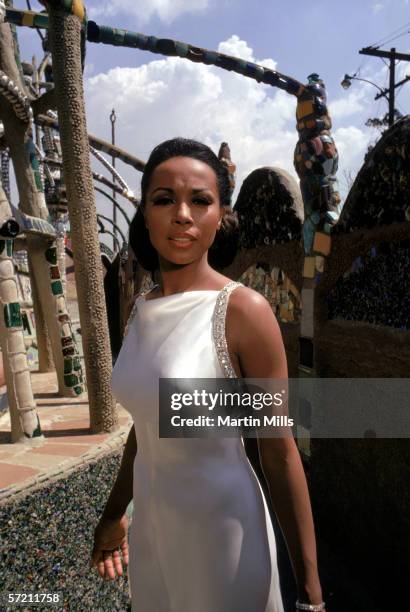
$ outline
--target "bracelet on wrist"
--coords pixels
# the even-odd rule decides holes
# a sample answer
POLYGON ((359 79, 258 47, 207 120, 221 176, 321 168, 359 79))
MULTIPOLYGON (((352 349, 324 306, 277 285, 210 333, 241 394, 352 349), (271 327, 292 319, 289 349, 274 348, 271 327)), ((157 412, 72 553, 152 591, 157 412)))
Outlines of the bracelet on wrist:
POLYGON ((297 599, 296 604, 296 609, 299 610, 313 612, 320 612, 325 610, 325 602, 323 601, 319 604, 311 604, 299 602, 297 599))

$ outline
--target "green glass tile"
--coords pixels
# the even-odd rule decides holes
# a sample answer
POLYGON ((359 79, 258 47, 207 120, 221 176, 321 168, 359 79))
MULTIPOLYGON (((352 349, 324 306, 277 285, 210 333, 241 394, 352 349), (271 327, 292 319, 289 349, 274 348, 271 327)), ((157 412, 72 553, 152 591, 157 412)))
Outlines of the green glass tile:
POLYGON ((73 367, 73 358, 69 357, 65 359, 64 360, 64 375, 71 374, 73 367))
POLYGON ((79 395, 83 393, 83 387, 81 386, 75 386, 74 389, 74 393, 75 391, 76 395, 79 395))
POLYGON ((63 294, 63 289, 62 282, 60 281, 54 281, 56 282, 52 282, 51 285, 53 295, 59 295, 63 294))
POLYGON ((72 387, 76 385, 78 385, 78 377, 74 374, 69 374, 64 376, 65 385, 68 387, 72 387))
POLYGON ((4 319, 6 328, 17 327, 22 327, 22 320, 19 303, 4 304, 4 319))
POLYGON ((45 252, 46 261, 52 265, 56 265, 57 263, 57 248, 55 247, 49 247, 45 252))
POLYGON ((81 363, 79 357, 74 357, 73 360, 73 369, 79 371, 77 370, 81 370, 81 363))
POLYGON ((34 175, 36 186, 38 190, 38 191, 43 192, 43 187, 42 183, 41 176, 37 168, 34 168, 34 175))
POLYGON ((26 438, 33 438, 42 436, 42 432, 40 423, 38 415, 37 416, 37 426, 35 430, 33 432, 32 436, 30 436, 25 432, 24 434, 26 438))
POLYGON ((37 427, 34 431, 33 434, 33 438, 36 437, 38 437, 42 435, 42 432, 40 423, 38 415, 37 416, 37 427))
POLYGON ((6 240, 6 251, 8 256, 11 257, 13 253, 13 241, 11 240, 6 240))

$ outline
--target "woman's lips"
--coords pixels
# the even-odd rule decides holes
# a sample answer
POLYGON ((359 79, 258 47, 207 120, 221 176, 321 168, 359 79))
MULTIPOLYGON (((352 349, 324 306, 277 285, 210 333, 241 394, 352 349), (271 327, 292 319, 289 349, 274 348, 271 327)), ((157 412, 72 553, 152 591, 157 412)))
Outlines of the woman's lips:
POLYGON ((175 237, 177 238, 169 238, 170 242, 175 246, 178 248, 188 248, 194 241, 193 239, 189 238, 179 238, 175 237))

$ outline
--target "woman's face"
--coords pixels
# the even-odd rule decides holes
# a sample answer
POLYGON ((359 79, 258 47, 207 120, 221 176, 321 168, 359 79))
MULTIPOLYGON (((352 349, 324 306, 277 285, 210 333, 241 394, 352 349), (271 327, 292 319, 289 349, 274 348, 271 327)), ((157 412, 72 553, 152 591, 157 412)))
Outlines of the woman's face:
POLYGON ((161 259, 175 264, 184 265, 202 258, 214 241, 216 231, 220 227, 224 209, 220 205, 219 192, 216 175, 212 168, 203 162, 189 157, 174 157, 158 165, 152 174, 146 194, 144 215, 151 242, 161 259))

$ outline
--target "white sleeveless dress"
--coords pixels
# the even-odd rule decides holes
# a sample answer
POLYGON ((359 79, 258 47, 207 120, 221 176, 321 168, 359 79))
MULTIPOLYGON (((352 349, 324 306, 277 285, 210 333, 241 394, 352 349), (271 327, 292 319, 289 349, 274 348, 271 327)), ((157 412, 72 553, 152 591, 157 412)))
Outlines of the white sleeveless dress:
POLYGON ((246 454, 241 438, 167 439, 158 437, 158 378, 211 378, 236 377, 226 348, 225 329, 225 314, 230 292, 241 284, 231 281, 222 290, 188 291, 149 300, 142 295, 138 296, 129 320, 128 329, 112 375, 113 393, 122 406, 131 413, 134 421, 138 447, 133 470, 133 516, 129 536, 130 557, 128 570, 133 612, 283 612, 277 564, 275 537, 264 494, 246 454))

